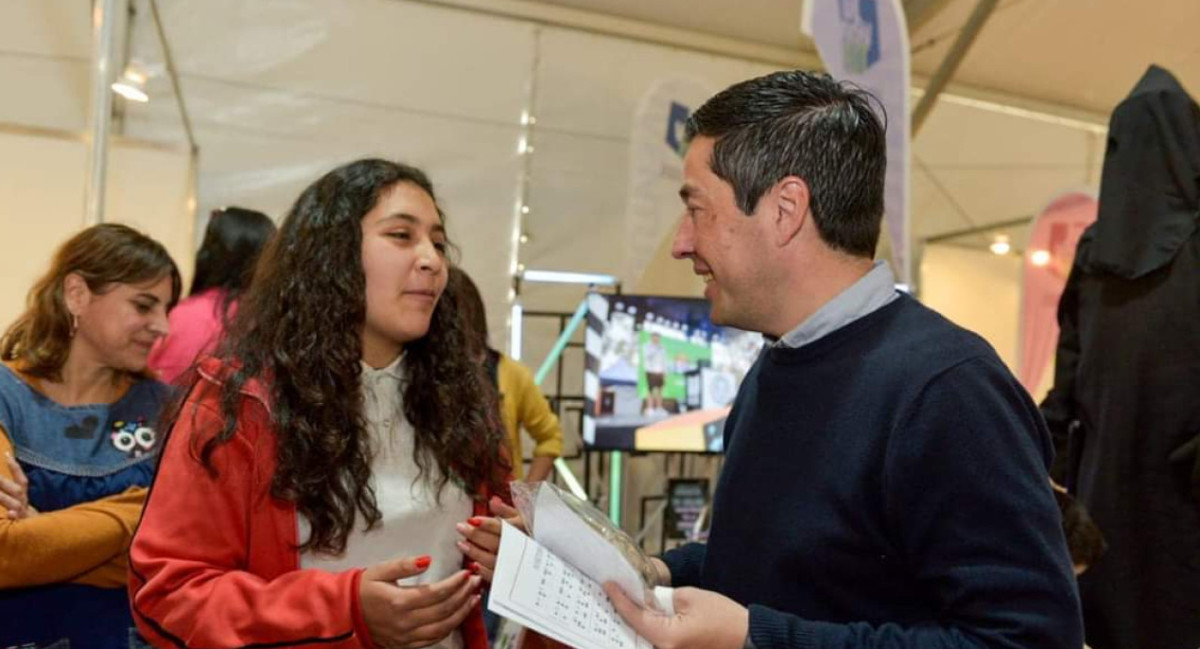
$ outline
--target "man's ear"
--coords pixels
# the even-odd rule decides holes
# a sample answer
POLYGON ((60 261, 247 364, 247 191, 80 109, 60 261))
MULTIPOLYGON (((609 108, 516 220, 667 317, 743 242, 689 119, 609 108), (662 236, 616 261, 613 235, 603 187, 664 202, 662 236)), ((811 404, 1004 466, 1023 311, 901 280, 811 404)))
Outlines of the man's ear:
POLYGON ((68 273, 63 280, 63 298, 69 314, 78 316, 85 310, 91 299, 92 294, 83 277, 76 273, 68 273))
POLYGON ((807 182, 796 176, 788 176, 778 182, 773 189, 776 200, 776 207, 774 217, 775 243, 781 247, 789 244, 807 226, 811 216, 810 206, 811 196, 807 182))

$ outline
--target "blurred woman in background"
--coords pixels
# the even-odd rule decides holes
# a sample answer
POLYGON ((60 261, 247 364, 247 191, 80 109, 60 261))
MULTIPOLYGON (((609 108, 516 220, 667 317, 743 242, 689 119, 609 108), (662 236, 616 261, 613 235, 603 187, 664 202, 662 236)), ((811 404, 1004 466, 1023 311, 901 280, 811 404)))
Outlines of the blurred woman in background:
POLYGON ((490 346, 485 307, 478 288, 469 276, 457 267, 450 269, 449 290, 461 294, 458 301, 460 310, 474 347, 473 353, 481 359, 499 394, 502 420, 506 429, 508 446, 516 479, 523 476, 523 454, 521 432, 523 427, 535 442, 529 473, 525 478, 529 483, 549 479, 555 459, 561 456, 563 445, 563 433, 557 417, 553 412, 531 373, 525 366, 490 346))
POLYGON ((212 351, 234 313, 237 300, 251 280, 254 266, 263 248, 275 233, 276 227, 269 217, 256 211, 235 207, 229 207, 212 212, 202 245, 196 257, 195 270, 189 294, 169 315, 171 334, 159 341, 150 354, 149 365, 162 381, 172 383, 189 368, 201 354, 212 351))

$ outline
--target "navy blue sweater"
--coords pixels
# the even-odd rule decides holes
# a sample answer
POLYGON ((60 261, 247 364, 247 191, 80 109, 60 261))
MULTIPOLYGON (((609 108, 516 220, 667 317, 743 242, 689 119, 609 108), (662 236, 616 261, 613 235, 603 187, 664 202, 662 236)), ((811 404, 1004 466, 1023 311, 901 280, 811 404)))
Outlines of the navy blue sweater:
POLYGON ((709 543, 688 545, 665 555, 674 586, 695 586, 719 592, 750 608, 750 638, 759 649, 900 647, 1081 649, 1082 631, 1077 590, 1047 474, 1052 452, 1049 435, 1034 404, 987 343, 906 296, 810 344, 796 349, 771 348, 763 354, 745 380, 725 428, 727 458, 715 496, 709 543))

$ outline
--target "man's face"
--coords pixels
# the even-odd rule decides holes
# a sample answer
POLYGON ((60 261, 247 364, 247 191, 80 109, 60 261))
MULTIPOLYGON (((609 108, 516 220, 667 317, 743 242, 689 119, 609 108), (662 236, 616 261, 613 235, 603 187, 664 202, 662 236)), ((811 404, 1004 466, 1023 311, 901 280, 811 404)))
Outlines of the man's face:
POLYGON ((745 215, 737 206, 732 186, 713 172, 710 165, 715 139, 698 135, 692 140, 684 161, 684 181, 680 192, 686 211, 674 237, 672 255, 677 259, 691 259, 695 273, 706 280, 705 297, 711 305, 711 316, 714 323, 759 332, 770 310, 768 272, 776 250, 769 244, 770 202, 764 194, 753 215, 745 215))

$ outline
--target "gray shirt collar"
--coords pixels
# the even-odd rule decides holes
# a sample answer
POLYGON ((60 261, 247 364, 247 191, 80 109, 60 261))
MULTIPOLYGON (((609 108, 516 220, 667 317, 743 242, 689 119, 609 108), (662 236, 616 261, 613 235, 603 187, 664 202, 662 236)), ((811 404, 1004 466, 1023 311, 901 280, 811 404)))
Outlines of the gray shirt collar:
POLYGON ((796 348, 809 344, 885 306, 899 297, 892 271, 885 261, 877 260, 867 274, 832 299, 773 344, 777 347, 796 348))

